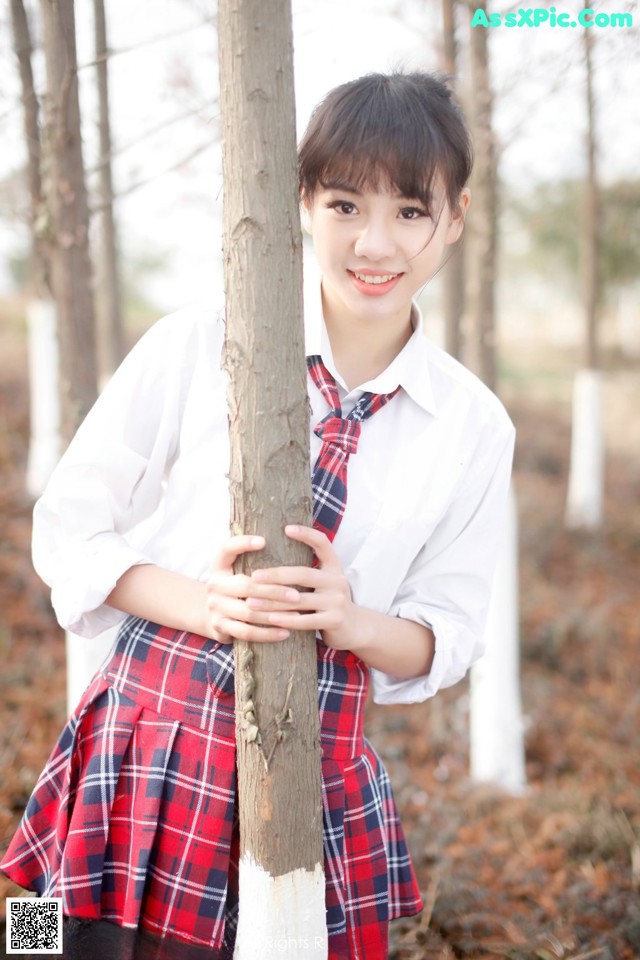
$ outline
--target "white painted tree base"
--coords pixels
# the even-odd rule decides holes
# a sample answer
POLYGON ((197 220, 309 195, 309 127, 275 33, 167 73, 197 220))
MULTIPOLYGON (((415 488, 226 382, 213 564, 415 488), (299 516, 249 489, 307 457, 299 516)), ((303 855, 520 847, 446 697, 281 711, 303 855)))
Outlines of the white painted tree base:
POLYGON ((524 745, 524 730, 520 692, 519 669, 518 525, 515 492, 510 488, 506 521, 503 532, 485 633, 487 642, 485 655, 471 669, 470 702, 470 758, 471 776, 474 781, 490 783, 513 795, 521 795, 526 789, 524 745))
POLYGON ((577 372, 574 383, 571 447, 571 454, 565 522, 568 529, 596 529, 601 525, 603 512, 604 460, 601 408, 601 374, 598 370, 584 369, 577 372))
POLYGON ((115 641, 120 623, 96 637, 90 639, 66 632, 67 704, 67 713, 71 714, 94 675, 109 653, 115 641))
POLYGON ((234 956, 234 960, 302 960, 309 958, 324 960, 328 955, 328 944, 325 903, 325 878, 322 864, 318 864, 313 872, 299 869, 275 879, 247 854, 239 863, 239 891, 240 911, 234 956))
POLYGON ((30 436, 26 476, 26 490, 35 499, 40 496, 60 456, 58 382, 58 349, 56 329, 56 310, 52 301, 32 300, 27 306, 30 405, 30 436))

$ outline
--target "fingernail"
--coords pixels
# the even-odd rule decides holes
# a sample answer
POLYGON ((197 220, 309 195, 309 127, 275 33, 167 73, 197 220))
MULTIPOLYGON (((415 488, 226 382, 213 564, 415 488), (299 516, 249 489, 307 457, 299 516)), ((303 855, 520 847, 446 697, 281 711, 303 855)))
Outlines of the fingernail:
POLYGON ((277 632, 278 639, 287 639, 290 635, 290 631, 280 630, 277 632))
POLYGON ((265 541, 263 537, 256 536, 252 537, 250 542, 252 547, 258 547, 258 548, 263 546, 265 541))
POLYGON ((289 601, 297 601, 300 596, 297 590, 293 589, 288 589, 285 594, 285 599, 289 601))
POLYGON ((298 525, 287 525, 285 528, 285 532, 288 533, 294 534, 298 534, 300 529, 298 525))

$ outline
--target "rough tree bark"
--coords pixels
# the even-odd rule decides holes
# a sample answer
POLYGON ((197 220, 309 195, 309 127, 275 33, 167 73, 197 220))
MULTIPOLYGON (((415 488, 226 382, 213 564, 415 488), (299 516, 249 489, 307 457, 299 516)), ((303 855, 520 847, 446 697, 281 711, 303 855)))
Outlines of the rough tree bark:
POLYGON ((601 399, 601 375, 598 342, 598 324, 602 285, 600 265, 601 240, 600 233, 600 195, 597 165, 597 135, 593 56, 593 30, 585 27, 583 31, 587 130, 586 128, 586 153, 587 167, 585 183, 584 221, 582 255, 582 271, 585 313, 585 335, 583 368, 577 372, 574 383, 571 452, 565 525, 570 528, 598 529, 603 518, 604 467, 604 447, 602 434, 601 399))
POLYGON ((60 429, 63 441, 69 440, 95 400, 97 391, 95 327, 88 239, 88 214, 81 141, 73 0, 41 0, 47 80, 46 109, 46 162, 44 183, 50 220, 51 284, 57 309, 59 360, 60 429))
MULTIPOLYGON (((470 28, 470 52, 471 96, 470 113, 475 145, 475 162, 472 182, 473 204, 473 215, 470 220, 472 249, 469 265, 470 280, 468 294, 471 316, 472 355, 471 364, 487 385, 494 390, 496 383, 495 295, 497 232, 496 150, 492 122, 493 101, 489 74, 488 29, 470 28)), ((474 9, 486 9, 486 0, 473 1, 474 9)))
MULTIPOLYGON (((453 246, 442 271, 443 289, 443 307, 445 327, 445 349, 451 355, 461 360, 463 347, 462 336, 462 322, 465 305, 465 277, 463 240, 461 239, 453 246)), ((449 78, 453 89, 457 90, 456 0, 442 0, 443 38, 443 50, 442 63, 444 72, 449 78)))
MULTIPOLYGON (((239 567, 245 572, 261 566, 310 563, 307 551, 287 540, 282 530, 286 522, 310 523, 309 425, 302 315, 302 249, 297 192, 290 0, 218 0, 218 27, 223 151, 226 320, 225 367, 230 377, 229 406, 231 441, 232 532, 257 533, 266 536, 266 551, 245 557, 239 567)), ((321 786, 315 638, 313 634, 298 635, 278 645, 236 644, 236 690, 240 845, 240 914, 236 951, 237 958, 326 956, 321 786)))
POLYGON ((101 232, 99 248, 98 291, 98 357, 101 376, 106 376, 113 372, 123 359, 125 350, 124 345, 117 235, 114 212, 114 206, 111 157, 112 152, 111 139, 108 78, 108 48, 104 0, 94 0, 94 26, 98 97, 99 103, 98 122, 100 157, 99 166, 99 187, 101 232))
POLYGON ((39 230, 43 221, 42 199, 41 150, 39 104, 34 84, 32 66, 32 44, 28 20, 23 0, 10 0, 14 48, 18 62, 21 85, 21 96, 23 107, 23 125, 27 156, 27 167, 30 202, 30 223, 32 234, 32 251, 30 269, 30 285, 36 297, 44 296, 48 289, 48 259, 46 243, 39 230))
MULTIPOLYGON (((486 627, 486 657, 472 668, 471 687, 471 776, 478 781, 488 781, 516 794, 524 788, 524 745, 519 676, 518 583, 518 537, 515 492, 512 487, 505 526, 501 533, 500 550, 486 627)), ((492 117, 493 111, 488 40, 489 30, 482 26, 470 29, 471 117, 475 146, 475 163, 472 181, 471 247, 468 261, 470 278, 468 293, 472 323, 472 365, 487 385, 495 391, 497 383, 497 367, 495 325, 495 296, 497 265, 497 156, 492 117)), ((469 1, 470 10, 487 9, 487 0, 469 1)))
POLYGON ((23 0, 12 0, 10 5, 14 47, 19 69, 23 110, 23 125, 27 158, 27 171, 30 205, 31 249, 27 289, 28 299, 26 310, 29 342, 30 429, 28 459, 25 480, 27 492, 34 498, 40 495, 59 457, 57 374, 57 350, 55 306, 51 297, 49 271, 48 218, 42 190, 40 112, 33 76, 31 31, 23 0))

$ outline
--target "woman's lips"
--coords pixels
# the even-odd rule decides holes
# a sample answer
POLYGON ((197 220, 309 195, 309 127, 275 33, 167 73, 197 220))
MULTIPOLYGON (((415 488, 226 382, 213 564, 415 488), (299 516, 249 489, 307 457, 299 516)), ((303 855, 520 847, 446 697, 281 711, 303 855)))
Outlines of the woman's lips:
POLYGON ((354 271, 348 270, 348 272, 353 284, 358 291, 368 296, 380 296, 390 291, 398 282, 403 275, 400 273, 389 273, 362 271, 354 271))

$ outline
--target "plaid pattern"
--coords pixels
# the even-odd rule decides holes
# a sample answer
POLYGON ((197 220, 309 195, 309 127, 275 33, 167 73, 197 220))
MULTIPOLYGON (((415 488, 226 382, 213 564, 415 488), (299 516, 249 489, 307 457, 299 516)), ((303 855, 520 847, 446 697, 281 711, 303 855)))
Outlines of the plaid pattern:
MULTIPOLYGON (((124 623, 114 651, 86 692, 60 738, 30 800, 21 824, 1 865, 15 883, 46 896, 62 896, 67 916, 98 919, 209 947, 218 956, 231 956, 237 921, 238 828, 236 810, 233 647, 131 618, 124 623)), ((321 725, 327 921, 330 960, 386 959, 388 919, 416 913, 422 906, 387 774, 371 745, 362 736, 362 714, 368 686, 368 668, 352 653, 332 650, 318 640, 318 684, 321 725)))
POLYGON ((365 392, 345 419, 343 415, 336 382, 318 355, 307 357, 307 367, 312 380, 325 399, 331 410, 313 430, 322 441, 322 446, 312 473, 313 506, 313 525, 322 531, 333 541, 345 510, 347 497, 347 468, 350 455, 357 451, 362 422, 370 417, 392 399, 400 388, 396 388, 392 393, 381 395, 365 392))

